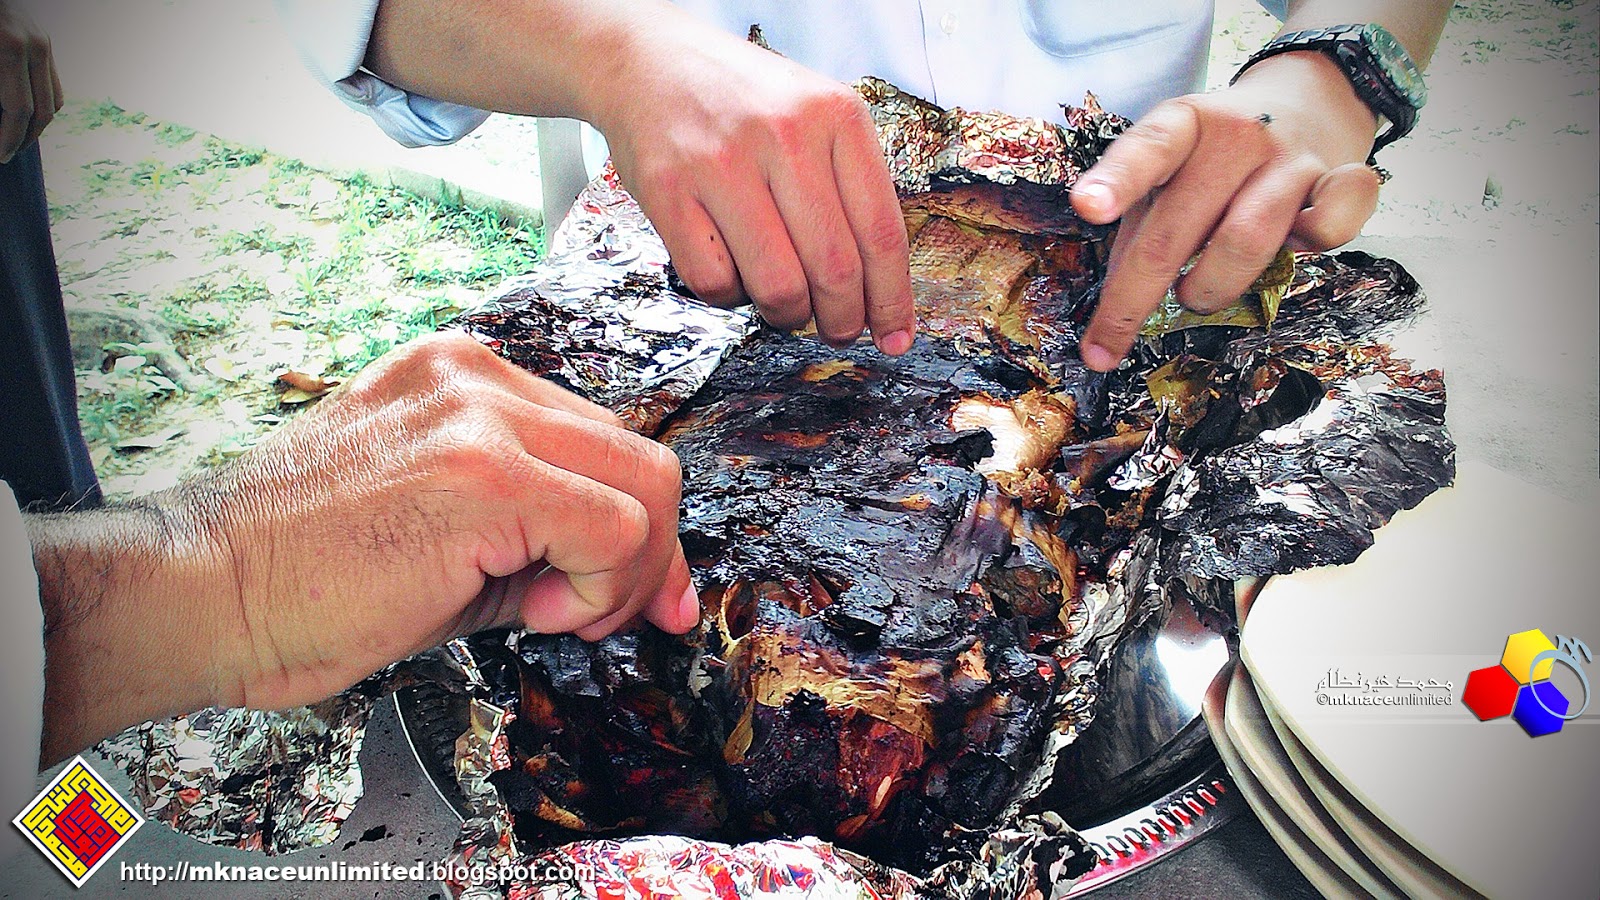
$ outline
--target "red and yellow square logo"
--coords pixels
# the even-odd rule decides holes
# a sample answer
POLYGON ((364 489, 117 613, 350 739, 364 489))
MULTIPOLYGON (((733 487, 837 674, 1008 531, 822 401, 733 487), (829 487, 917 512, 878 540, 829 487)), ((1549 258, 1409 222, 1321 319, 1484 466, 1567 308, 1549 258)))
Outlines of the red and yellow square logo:
POLYGON ((75 886, 81 886, 143 823, 143 817, 95 773, 80 756, 73 759, 62 771, 13 821, 32 843, 62 871, 75 886))

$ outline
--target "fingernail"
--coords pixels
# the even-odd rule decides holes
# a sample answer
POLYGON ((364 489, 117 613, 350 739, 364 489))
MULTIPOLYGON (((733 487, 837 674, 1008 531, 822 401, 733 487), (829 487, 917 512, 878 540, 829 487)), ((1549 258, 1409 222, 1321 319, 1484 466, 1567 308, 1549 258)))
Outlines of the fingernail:
POLYGON ((1109 372, 1116 368, 1122 358, 1100 344, 1084 344, 1081 350, 1082 359, 1091 369, 1101 372, 1109 372))
POLYGON ((908 352, 912 345, 914 338, 908 330, 896 330, 882 337, 878 343, 879 349, 889 355, 898 356, 908 352))
POLYGON ((678 613, 680 622, 687 628, 693 628, 698 624, 701 614, 701 608, 698 593, 692 581, 681 598, 678 613))
POLYGON ((1108 213, 1114 206, 1114 199, 1111 189, 1103 183, 1096 181, 1086 181, 1080 180, 1072 190, 1072 194, 1078 199, 1079 203, 1098 213, 1108 213))

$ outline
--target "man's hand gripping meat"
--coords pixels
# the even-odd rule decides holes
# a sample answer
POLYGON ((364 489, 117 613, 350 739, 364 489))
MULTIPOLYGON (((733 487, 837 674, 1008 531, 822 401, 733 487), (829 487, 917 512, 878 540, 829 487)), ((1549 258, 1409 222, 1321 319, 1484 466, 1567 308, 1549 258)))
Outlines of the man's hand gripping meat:
POLYGON ((45 762, 51 762, 133 723, 213 705, 273 708, 316 702, 390 663, 478 629, 512 624, 597 638, 641 615, 669 632, 685 632, 698 622, 699 609, 677 534, 680 470, 672 451, 623 429, 610 413, 516 368, 464 335, 440 335, 398 349, 234 463, 137 502, 99 510, 27 517, 46 620, 45 762))

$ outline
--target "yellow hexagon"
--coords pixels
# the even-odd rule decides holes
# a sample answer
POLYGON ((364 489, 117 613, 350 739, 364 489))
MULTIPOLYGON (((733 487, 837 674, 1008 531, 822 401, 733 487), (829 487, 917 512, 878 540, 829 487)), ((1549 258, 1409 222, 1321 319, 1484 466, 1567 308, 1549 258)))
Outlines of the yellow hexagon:
POLYGON ((1544 659, 1530 675, 1533 660, 1538 654, 1547 650, 1556 650, 1555 646, 1538 628, 1509 635, 1500 664, 1521 684, 1548 679, 1552 674, 1553 660, 1544 659))

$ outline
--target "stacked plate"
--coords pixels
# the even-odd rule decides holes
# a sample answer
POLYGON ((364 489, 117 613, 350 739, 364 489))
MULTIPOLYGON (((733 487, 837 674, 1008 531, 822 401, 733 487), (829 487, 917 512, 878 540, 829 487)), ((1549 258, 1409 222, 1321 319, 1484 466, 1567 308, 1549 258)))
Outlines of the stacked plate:
POLYGON ((1429 897, 1600 897, 1596 828, 1600 807, 1600 701, 1579 715, 1600 672, 1578 644, 1600 651, 1600 605, 1595 587, 1600 521, 1592 505, 1580 508, 1487 467, 1462 465, 1455 487, 1436 494, 1378 531, 1376 543, 1356 563, 1273 579, 1241 610, 1241 657, 1214 680, 1203 707, 1209 730, 1243 797, 1297 867, 1328 896, 1429 897), (1551 652, 1549 669, 1530 663, 1544 649, 1551 652), (1522 684, 1546 682, 1534 698, 1522 684), (1503 700, 1517 711, 1500 716, 1503 700))

